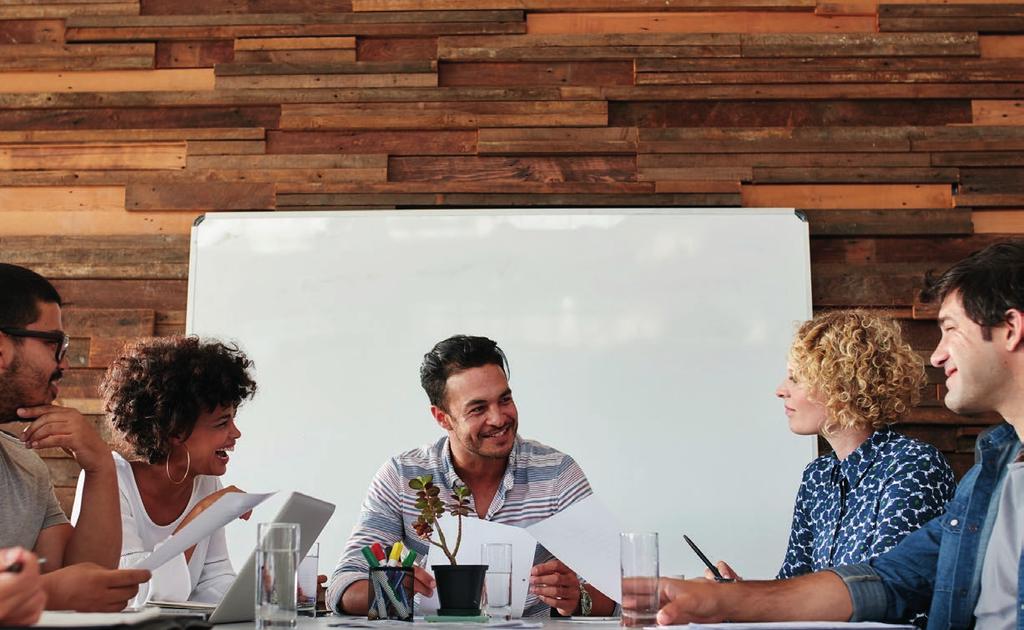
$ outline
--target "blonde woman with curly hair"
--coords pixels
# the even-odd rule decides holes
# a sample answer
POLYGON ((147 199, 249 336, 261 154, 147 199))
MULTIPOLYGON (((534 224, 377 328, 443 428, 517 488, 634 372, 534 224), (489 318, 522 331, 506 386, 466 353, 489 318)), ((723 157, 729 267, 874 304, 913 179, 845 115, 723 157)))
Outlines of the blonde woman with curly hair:
MULTIPOLYGON (((791 432, 801 435, 822 435, 834 452, 816 458, 806 467, 796 500, 789 544, 778 578, 787 578, 835 566, 864 562, 891 549, 904 537, 942 513, 955 488, 954 475, 943 455, 935 447, 899 434, 891 429, 918 402, 925 379, 923 361, 904 340, 897 322, 862 310, 822 312, 799 327, 789 353, 787 376, 775 391, 783 403, 791 432)), ((718 563, 725 577, 737 577, 727 563, 718 563)))

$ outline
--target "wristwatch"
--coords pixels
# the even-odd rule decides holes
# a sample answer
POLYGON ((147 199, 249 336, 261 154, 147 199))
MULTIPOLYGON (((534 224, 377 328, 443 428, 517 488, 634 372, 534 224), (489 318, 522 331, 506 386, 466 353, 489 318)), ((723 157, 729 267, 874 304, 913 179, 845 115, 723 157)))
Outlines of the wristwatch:
POLYGON ((588 616, 592 613, 593 601, 591 596, 582 583, 579 584, 580 592, 580 597, 578 607, 580 617, 581 616, 588 616))

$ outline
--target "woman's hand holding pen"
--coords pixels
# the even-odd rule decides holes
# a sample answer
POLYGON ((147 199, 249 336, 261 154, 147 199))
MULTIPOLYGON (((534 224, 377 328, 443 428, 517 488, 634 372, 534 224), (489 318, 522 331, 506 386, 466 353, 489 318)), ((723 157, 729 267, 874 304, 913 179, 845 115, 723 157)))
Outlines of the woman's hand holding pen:
MULTIPOLYGON (((738 581, 742 581, 742 577, 737 574, 727 562, 723 561, 718 561, 715 565, 719 572, 722 578, 735 580, 738 581)), ((710 569, 705 569, 704 574, 705 579, 715 581, 716 577, 710 569)))

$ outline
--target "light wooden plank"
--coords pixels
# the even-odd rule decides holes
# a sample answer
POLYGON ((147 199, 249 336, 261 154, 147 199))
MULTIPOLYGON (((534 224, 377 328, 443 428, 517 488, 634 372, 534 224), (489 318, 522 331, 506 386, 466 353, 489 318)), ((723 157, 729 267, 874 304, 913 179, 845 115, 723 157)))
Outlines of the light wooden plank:
POLYGON ((532 13, 527 15, 527 34, 593 33, 826 33, 869 33, 877 31, 874 16, 820 16, 806 13, 748 12, 702 12, 698 13, 532 13))
POLYGON ((214 73, 212 69, 180 69, 79 72, 0 72, 0 93, 94 92, 200 91, 214 89, 214 73))
POLYGON ((72 187, 27 187, 9 186, 0 188, 0 214, 6 222, 9 212, 66 212, 75 211, 83 213, 121 211, 125 209, 125 190, 120 186, 72 187))
POLYGON ((1024 125, 1024 100, 1007 101, 1001 100, 974 100, 972 104, 972 116, 974 124, 985 125, 1013 125, 1017 126, 1024 125))
POLYGON ((953 208, 953 202, 951 186, 942 184, 805 184, 796 185, 783 184, 779 185, 744 185, 742 191, 743 206, 748 207, 786 207, 828 209, 864 209, 887 208, 918 209, 953 208))
POLYGON ((1017 209, 995 210, 976 210, 972 212, 972 219, 975 233, 982 234, 1024 234, 1024 208, 1017 209))
POLYGON ((1024 35, 987 35, 979 37, 980 53, 982 57, 991 58, 1024 58, 1024 35))
POLYGON ((73 169, 97 170, 152 169, 180 169, 185 167, 186 145, 184 141, 161 143, 92 144, 36 144, 0 145, 0 170, 50 170, 73 169))
POLYGON ((1 210, 0 215, 0 235, 11 236, 44 235, 50 237, 65 235, 79 236, 88 235, 121 235, 170 234, 188 235, 195 220, 203 212, 166 212, 145 214, 122 211, 77 211, 31 210, 1 210))
POLYGON ((230 155, 241 155, 262 154, 266 153, 266 143, 262 140, 249 140, 245 141, 223 140, 195 140, 187 142, 187 156, 230 155))

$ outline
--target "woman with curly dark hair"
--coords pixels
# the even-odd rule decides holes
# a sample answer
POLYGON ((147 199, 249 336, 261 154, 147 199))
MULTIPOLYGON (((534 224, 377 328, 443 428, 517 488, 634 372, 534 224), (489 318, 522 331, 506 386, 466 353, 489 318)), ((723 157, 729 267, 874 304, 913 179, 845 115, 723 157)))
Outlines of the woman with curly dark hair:
MULTIPOLYGON (((121 567, 136 565, 172 534, 176 533, 226 493, 239 491, 233 485, 224 489, 218 478, 225 473, 234 447, 241 434, 234 421, 238 407, 253 396, 257 387, 250 373, 252 362, 237 348, 213 340, 179 336, 138 340, 128 345, 108 370, 99 388, 111 427, 129 459, 114 453, 119 485, 123 535, 121 567)), ((234 579, 223 530, 219 530, 155 572, 148 588, 148 599, 218 603, 234 579)))

